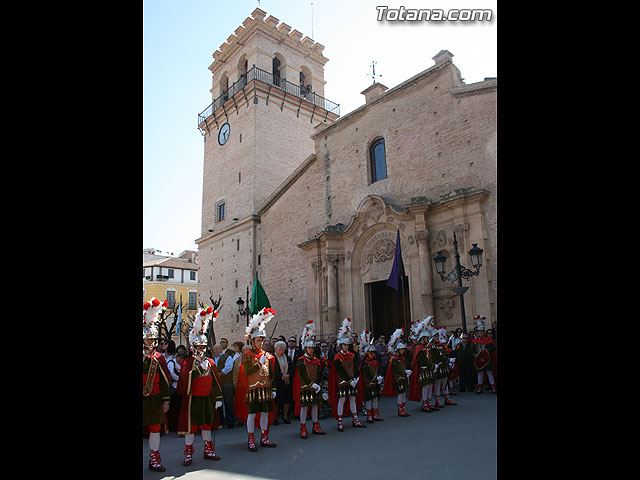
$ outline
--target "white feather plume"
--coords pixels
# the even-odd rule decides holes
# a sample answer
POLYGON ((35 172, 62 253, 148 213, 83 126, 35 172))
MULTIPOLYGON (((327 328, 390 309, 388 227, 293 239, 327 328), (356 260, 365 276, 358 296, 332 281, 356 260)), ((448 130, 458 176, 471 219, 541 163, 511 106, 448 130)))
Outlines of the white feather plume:
POLYGON ((351 324, 352 324, 351 319, 348 317, 343 320, 343 321, 341 326, 338 332, 338 337, 342 337, 346 336, 350 334, 352 329, 351 324))
POLYGON ((389 340, 388 345, 388 349, 391 353, 392 352, 394 351, 395 345, 399 340, 401 337, 403 332, 402 328, 399 328, 394 331, 389 340))

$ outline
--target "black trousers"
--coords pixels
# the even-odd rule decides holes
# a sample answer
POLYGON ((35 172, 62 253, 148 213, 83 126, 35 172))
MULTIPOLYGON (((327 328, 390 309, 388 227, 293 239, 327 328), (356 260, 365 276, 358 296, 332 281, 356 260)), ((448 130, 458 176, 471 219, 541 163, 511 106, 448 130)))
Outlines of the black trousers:
POLYGON ((472 392, 477 382, 477 377, 474 365, 472 362, 458 362, 459 374, 459 390, 463 391, 467 389, 472 392))

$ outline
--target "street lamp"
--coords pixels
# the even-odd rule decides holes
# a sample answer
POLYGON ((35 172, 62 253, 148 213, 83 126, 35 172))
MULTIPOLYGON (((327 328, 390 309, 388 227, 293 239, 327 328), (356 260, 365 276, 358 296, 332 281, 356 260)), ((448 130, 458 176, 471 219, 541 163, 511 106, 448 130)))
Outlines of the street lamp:
POLYGON ((238 313, 243 316, 246 316, 246 325, 248 328, 249 322, 250 307, 249 300, 249 292, 248 287, 247 285, 246 294, 246 307, 244 307, 245 303, 245 302, 240 296, 236 302, 238 309, 238 313))
POLYGON ((458 281, 458 287, 455 287, 451 290, 460 295, 462 320, 462 328, 464 333, 467 333, 465 312, 463 295, 468 289, 468 287, 462 287, 462 280, 463 278, 468 280, 471 276, 478 276, 482 263, 482 257, 483 249, 477 247, 477 244, 473 244, 473 248, 468 253, 475 271, 470 270, 464 267, 460 263, 457 238, 454 231, 454 243, 456 262, 454 270, 448 275, 446 273, 446 263, 447 257, 440 250, 433 259, 438 273, 443 281, 449 280, 453 282, 458 281))

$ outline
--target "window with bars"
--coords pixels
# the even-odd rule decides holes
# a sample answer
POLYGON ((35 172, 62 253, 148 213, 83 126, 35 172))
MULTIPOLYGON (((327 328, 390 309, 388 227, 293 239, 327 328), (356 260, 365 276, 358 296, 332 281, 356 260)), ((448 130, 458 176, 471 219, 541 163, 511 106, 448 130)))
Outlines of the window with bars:
POLYGON ((224 200, 216 203, 216 218, 215 222, 220 222, 226 218, 226 203, 224 200))
POLYGON ((188 309, 191 310, 197 310, 197 292, 189 292, 188 295, 188 309))

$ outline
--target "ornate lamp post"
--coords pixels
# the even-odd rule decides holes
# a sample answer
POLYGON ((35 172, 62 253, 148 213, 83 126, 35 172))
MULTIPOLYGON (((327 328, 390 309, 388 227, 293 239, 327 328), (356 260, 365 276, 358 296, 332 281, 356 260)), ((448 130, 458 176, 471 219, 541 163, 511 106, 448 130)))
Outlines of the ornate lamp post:
POLYGON ((456 293, 460 295, 462 320, 462 328, 464 333, 467 333, 465 311, 463 295, 468 289, 468 287, 462 287, 462 280, 463 278, 468 280, 471 276, 478 276, 482 263, 482 259, 483 249, 477 247, 477 244, 473 244, 473 248, 468 253, 475 271, 470 270, 464 267, 460 263, 460 257, 458 249, 458 244, 455 232, 454 233, 454 243, 456 262, 454 270, 447 275, 445 272, 447 258, 440 250, 433 259, 438 273, 443 281, 449 280, 453 282, 457 280, 458 286, 451 289, 456 293))
POLYGON ((246 307, 244 307, 245 303, 245 302, 240 296, 236 302, 236 303, 238 307, 238 313, 243 316, 246 316, 246 325, 248 328, 249 320, 250 309, 249 296, 249 292, 248 287, 247 285, 246 296, 246 307))

